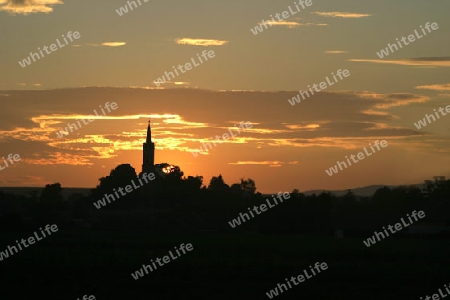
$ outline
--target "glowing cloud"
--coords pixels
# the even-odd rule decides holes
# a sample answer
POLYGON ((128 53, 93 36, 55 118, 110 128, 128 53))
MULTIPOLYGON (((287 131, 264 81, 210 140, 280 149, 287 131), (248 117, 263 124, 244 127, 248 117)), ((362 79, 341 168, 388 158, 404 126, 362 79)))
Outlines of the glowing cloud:
POLYGON ((340 54, 349 53, 349 51, 334 50, 330 50, 328 51, 324 51, 325 53, 330 54, 340 54))
POLYGON ((271 167, 280 167, 283 165, 288 164, 293 165, 298 164, 298 161, 285 162, 279 161, 238 161, 234 163, 228 163, 231 165, 267 165, 271 167))
POLYGON ((331 17, 350 18, 360 18, 372 16, 369 14, 350 13, 348 12, 313 12, 313 14, 315 14, 326 17, 331 17))
POLYGON ((174 41, 178 44, 183 45, 206 46, 220 46, 224 45, 228 43, 228 41, 223 40, 205 39, 201 39, 183 38, 179 38, 174 41))
MULTIPOLYGON (((297 22, 283 21, 269 21, 265 23, 269 25, 281 26, 285 26, 289 28, 294 28, 300 26, 301 24, 297 22)), ((261 22, 257 24, 259 25, 263 25, 265 24, 261 22)))
POLYGON ((315 129, 320 128, 320 124, 310 124, 306 125, 286 125, 287 128, 294 130, 312 129, 315 129))
POLYGON ((450 67, 450 57, 431 57, 427 58, 416 58, 406 59, 390 60, 368 59, 351 59, 348 61, 359 62, 363 62, 383 64, 390 64, 410 66, 421 66, 444 67, 450 67))
POLYGON ((437 84, 431 85, 417 86, 414 88, 419 89, 424 89, 438 91, 450 91, 450 83, 448 84, 437 84))
POLYGON ((263 23, 264 22, 259 22, 258 25, 263 25, 265 24, 270 25, 281 26, 285 26, 289 28, 294 28, 302 26, 326 26, 329 24, 324 24, 306 23, 300 23, 293 21, 276 21, 270 20, 263 23))
POLYGON ((0 11, 6 11, 11 14, 21 14, 26 15, 32 13, 49 13, 53 11, 53 8, 47 5, 65 4, 60 0, 0 0, 0 11))
POLYGON ((117 47, 122 46, 126 44, 126 42, 105 42, 100 45, 104 46, 113 47, 117 47))

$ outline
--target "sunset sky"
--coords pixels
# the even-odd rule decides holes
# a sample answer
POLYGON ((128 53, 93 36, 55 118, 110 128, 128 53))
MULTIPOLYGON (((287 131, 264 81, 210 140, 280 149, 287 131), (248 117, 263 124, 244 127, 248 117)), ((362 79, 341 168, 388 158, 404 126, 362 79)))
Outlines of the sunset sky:
POLYGON ((435 175, 450 176, 450 116, 445 116, 418 130, 414 124, 436 109, 450 104, 450 1, 387 0, 375 1, 345 0, 312 0, 312 5, 255 35, 250 31, 264 19, 295 7, 293 0, 230 0, 148 1, 120 16, 116 11, 128 3, 123 0, 0 0, 0 158, 12 153, 20 155, 21 161, 0 171, 0 186, 41 186, 59 181, 63 187, 93 187, 117 165, 128 162, 140 173, 142 162, 142 150, 148 119, 152 121, 153 139, 156 145, 155 162, 177 164, 186 175, 202 175, 207 186, 211 177, 221 173, 228 184, 236 183, 241 178, 253 178, 262 194, 283 191, 321 189, 344 189, 376 184, 394 185, 420 183, 435 175), (346 156, 360 152, 376 140, 386 140, 389 146, 330 177, 324 172, 346 156), (412 34, 427 22, 439 24, 439 28, 382 59, 376 54, 398 38, 412 34), (309 86, 323 82, 339 69, 350 71, 350 76, 293 106, 287 101, 309 86), (192 154, 201 144, 227 132, 242 120, 252 122, 253 128, 196 157, 192 154), (152 82, 180 64, 189 63, 205 50, 213 50, 216 56, 158 87, 152 82), (24 67, 18 63, 40 48, 54 44, 70 31, 79 32, 80 38, 24 67), (77 120, 86 119, 107 102, 117 102, 118 108, 62 138, 55 134, 77 120))

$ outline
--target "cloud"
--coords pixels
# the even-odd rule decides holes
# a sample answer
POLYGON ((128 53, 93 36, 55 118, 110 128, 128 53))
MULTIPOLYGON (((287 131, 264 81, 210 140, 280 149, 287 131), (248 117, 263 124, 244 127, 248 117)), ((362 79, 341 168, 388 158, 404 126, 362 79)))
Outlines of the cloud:
POLYGON ((431 85, 417 86, 414 88, 419 89, 424 89, 438 91, 450 91, 450 83, 446 84, 437 84, 431 85))
POLYGON ((100 45, 104 46, 113 47, 117 47, 122 46, 126 44, 126 42, 105 42, 100 45))
POLYGON ((373 138, 394 140, 399 144, 412 146, 410 139, 417 138, 426 146, 429 141, 424 134, 408 127, 401 127, 396 123, 399 117, 390 112, 391 108, 430 101, 429 97, 404 93, 384 94, 369 92, 322 92, 300 110, 293 110, 290 106, 280 107, 279 100, 294 96, 299 91, 272 92, 226 91, 220 92, 186 88, 180 89, 155 90, 140 88, 92 88, 28 91, 8 91, 8 97, 1 97, 3 102, 8 100, 7 111, 0 120, 0 141, 2 149, 7 153, 21 149, 24 163, 28 165, 50 165, 93 166, 115 161, 126 152, 142 150, 142 143, 145 138, 147 119, 152 118, 152 135, 158 151, 179 151, 180 155, 188 154, 196 150, 204 143, 211 143, 215 138, 231 131, 236 132, 235 127, 242 121, 250 121, 254 126, 227 140, 221 140, 217 147, 200 153, 206 156, 221 155, 221 151, 239 151, 240 147, 253 147, 265 153, 256 159, 251 156, 228 159, 235 165, 262 165, 275 167, 297 164, 295 156, 282 156, 283 162, 278 155, 287 149, 327 148, 352 149, 366 146, 373 138), (116 101, 120 108, 112 114, 89 117, 101 101, 116 101), (62 139, 57 138, 56 132, 81 119, 95 119, 92 123, 85 124, 62 139), (209 107, 208 115, 191 105, 195 102, 200 107, 209 107), (257 106, 263 108, 256 114, 249 116, 248 111, 254 111, 257 106))
POLYGON ((177 44, 184 45, 204 46, 221 46, 226 44, 230 41, 221 40, 209 39, 201 39, 183 38, 179 38, 174 40, 177 44))
POLYGON ((60 0, 0 0, 0 11, 6 11, 11 14, 21 14, 26 15, 32 13, 49 13, 53 11, 53 8, 48 5, 65 4, 60 0))
POLYGON ((329 51, 324 51, 325 53, 330 54, 340 54, 349 53, 349 51, 333 50, 327 50, 329 51))
MULTIPOLYGON (((97 47, 101 46, 112 47, 117 47, 126 45, 126 42, 104 42, 100 44, 92 43, 85 44, 86 47, 87 46, 97 47)), ((73 47, 80 47, 84 46, 85 45, 76 44, 73 45, 73 47)))
MULTIPOLYGON (((357 95, 362 99, 372 99, 372 100, 376 99, 377 103, 373 104, 373 109, 380 109, 382 110, 394 107, 402 106, 406 106, 415 103, 423 103, 427 102, 431 100, 429 97, 407 93, 380 94, 367 92, 357 92, 357 95)), ((378 113, 374 110, 371 110, 375 116, 378 113)))
MULTIPOLYGON (((89 158, 93 158, 94 156, 89 157, 89 156, 69 154, 67 153, 55 152, 44 156, 40 155, 39 157, 25 158, 21 159, 22 162, 33 165, 64 165, 83 166, 87 165, 89 166, 94 164, 89 158)), ((109 158, 114 156, 104 157, 105 158, 109 158)))
POLYGON ((295 124, 293 125, 286 125, 287 128, 293 130, 298 130, 302 129, 305 130, 311 129, 315 129, 320 127, 320 124, 315 124, 299 125, 295 124))
POLYGON ((128 86, 124 88, 139 89, 146 89, 150 90, 155 89, 159 89, 159 87, 144 85, 135 85, 131 86, 128 86))
POLYGON ((369 14, 350 13, 348 12, 313 12, 313 14, 315 14, 326 17, 331 17, 350 18, 360 18, 372 16, 369 14))
POLYGON ((264 23, 261 22, 257 24, 259 25, 263 25, 265 24, 279 26, 287 26, 285 27, 292 28, 299 27, 301 24, 297 22, 293 21, 273 21, 271 20, 264 23))
POLYGON ((329 24, 324 24, 306 23, 301 23, 293 21, 276 21, 270 20, 263 23, 264 22, 259 22, 258 25, 262 25, 266 24, 269 25, 281 26, 285 26, 289 28, 294 28, 302 26, 326 26, 329 24))
POLYGON ((283 165, 289 164, 290 165, 294 165, 298 164, 298 161, 283 162, 281 161, 236 161, 238 162, 230 163, 228 164, 233 165, 267 165, 270 167, 280 167, 283 165))
POLYGON ((349 61, 358 62, 364 62, 382 64, 390 64, 410 66, 421 66, 444 67, 450 67, 450 57, 425 57, 421 58, 417 58, 403 59, 391 60, 369 59, 349 59, 349 61))

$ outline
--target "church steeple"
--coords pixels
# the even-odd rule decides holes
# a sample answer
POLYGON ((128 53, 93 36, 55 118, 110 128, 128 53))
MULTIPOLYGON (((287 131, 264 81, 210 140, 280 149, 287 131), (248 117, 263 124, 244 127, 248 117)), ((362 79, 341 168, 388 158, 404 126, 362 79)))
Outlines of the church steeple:
POLYGON ((151 138, 151 134, 150 119, 148 122, 147 135, 146 139, 146 143, 152 143, 151 138))
POLYGON ((155 144, 152 142, 151 138, 151 134, 150 119, 148 122, 147 134, 145 143, 143 145, 143 157, 142 172, 145 172, 150 173, 154 167, 154 166, 155 144))

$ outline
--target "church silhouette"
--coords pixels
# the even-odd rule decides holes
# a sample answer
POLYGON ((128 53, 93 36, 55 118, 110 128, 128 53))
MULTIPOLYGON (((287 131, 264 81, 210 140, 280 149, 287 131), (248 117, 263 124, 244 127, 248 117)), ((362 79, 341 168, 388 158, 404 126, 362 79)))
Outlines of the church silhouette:
POLYGON ((152 142, 151 129, 151 123, 149 119, 148 123, 146 139, 143 145, 143 157, 142 170, 140 176, 145 173, 154 173, 158 177, 164 178, 170 173, 176 171, 176 168, 172 165, 167 163, 155 164, 155 143, 152 142))
POLYGON ((142 173, 149 173, 154 171, 155 169, 154 161, 155 153, 155 144, 152 142, 151 137, 151 132, 150 119, 148 122, 147 134, 145 143, 143 143, 143 156, 142 173))

